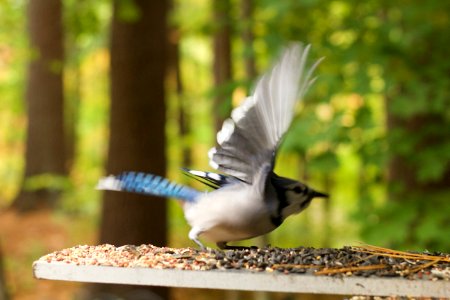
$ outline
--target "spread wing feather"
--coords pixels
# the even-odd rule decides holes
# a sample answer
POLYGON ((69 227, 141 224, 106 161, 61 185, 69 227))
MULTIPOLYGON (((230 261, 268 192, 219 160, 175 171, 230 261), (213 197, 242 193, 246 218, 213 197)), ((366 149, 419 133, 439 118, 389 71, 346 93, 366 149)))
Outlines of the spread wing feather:
POLYGON ((233 110, 230 118, 225 121, 222 128, 217 135, 217 146, 209 151, 210 165, 214 168, 251 184, 260 167, 268 163, 273 165, 275 153, 281 139, 289 127, 293 118, 295 105, 298 98, 302 98, 313 81, 310 77, 320 60, 315 63, 307 71, 306 62, 310 47, 298 43, 291 46, 285 50, 277 64, 259 80, 253 94, 245 99, 241 105, 233 110))

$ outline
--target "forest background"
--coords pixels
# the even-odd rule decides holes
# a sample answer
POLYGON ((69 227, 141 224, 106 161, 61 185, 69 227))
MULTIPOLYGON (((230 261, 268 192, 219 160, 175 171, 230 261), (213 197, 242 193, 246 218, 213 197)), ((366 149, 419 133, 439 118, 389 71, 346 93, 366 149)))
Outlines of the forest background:
POLYGON ((270 244, 282 247, 310 246, 335 247, 361 242, 402 249, 450 252, 450 63, 449 56, 450 2, 434 0, 427 1, 283 0, 181 0, 152 4, 139 0, 96 1, 56 0, 26 1, 0 0, 0 202, 0 245, 1 250, 0 290, 14 298, 31 297, 39 284, 28 277, 31 261, 48 252, 78 244, 115 243, 152 243, 177 247, 194 246, 187 237, 188 229, 178 203, 96 191, 95 186, 101 176, 126 170, 144 171, 167 175, 171 179, 201 187, 181 175, 180 167, 208 170, 207 150, 215 143, 215 134, 229 113, 251 90, 253 82, 270 66, 282 49, 292 41, 301 41, 312 45, 311 60, 326 57, 315 73, 318 79, 298 108, 297 115, 280 151, 276 166, 279 173, 302 181, 332 196, 328 199, 316 199, 307 211, 286 221, 283 226, 268 236, 270 244))

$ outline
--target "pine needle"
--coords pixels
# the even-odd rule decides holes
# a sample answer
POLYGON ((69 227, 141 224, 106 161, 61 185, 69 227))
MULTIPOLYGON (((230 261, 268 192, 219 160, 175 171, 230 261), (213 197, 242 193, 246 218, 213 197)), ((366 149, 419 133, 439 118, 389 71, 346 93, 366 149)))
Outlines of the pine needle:
POLYGON ((351 249, 358 252, 362 252, 369 253, 375 255, 407 259, 418 260, 433 261, 434 263, 441 262, 450 262, 450 256, 442 256, 432 255, 426 254, 414 253, 386 248, 365 244, 361 246, 352 246, 351 249))
POLYGON ((326 275, 342 273, 372 270, 383 269, 387 267, 387 265, 383 264, 378 264, 376 265, 361 266, 351 267, 329 268, 325 268, 321 270, 314 273, 316 275, 326 275))

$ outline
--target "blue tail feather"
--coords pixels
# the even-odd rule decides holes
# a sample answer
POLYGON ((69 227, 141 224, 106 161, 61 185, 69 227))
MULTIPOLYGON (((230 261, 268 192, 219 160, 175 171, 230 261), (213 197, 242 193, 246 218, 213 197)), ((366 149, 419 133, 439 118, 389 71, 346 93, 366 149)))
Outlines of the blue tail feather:
POLYGON ((191 202, 195 200, 201 193, 195 189, 171 182, 166 179, 156 175, 139 172, 126 172, 116 176, 111 176, 104 178, 99 182, 98 187, 99 189, 125 191, 151 195, 165 197, 177 198, 183 200, 191 202))

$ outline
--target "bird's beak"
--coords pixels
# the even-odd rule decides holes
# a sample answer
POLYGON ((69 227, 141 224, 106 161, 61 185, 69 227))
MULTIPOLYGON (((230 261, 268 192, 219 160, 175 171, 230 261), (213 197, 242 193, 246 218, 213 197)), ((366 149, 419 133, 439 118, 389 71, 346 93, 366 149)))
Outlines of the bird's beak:
POLYGON ((311 195, 314 199, 315 197, 328 198, 329 196, 329 195, 324 193, 318 192, 314 190, 312 190, 311 195))

